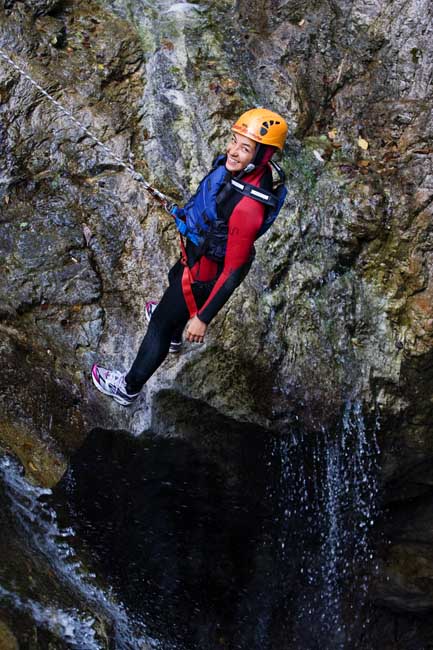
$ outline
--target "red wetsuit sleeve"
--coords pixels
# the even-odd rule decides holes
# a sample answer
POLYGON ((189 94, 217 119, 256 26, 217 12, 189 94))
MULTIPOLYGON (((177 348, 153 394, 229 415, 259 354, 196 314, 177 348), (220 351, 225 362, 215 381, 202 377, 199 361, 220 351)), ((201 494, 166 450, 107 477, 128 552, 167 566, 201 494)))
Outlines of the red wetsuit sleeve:
POLYGON ((229 219, 227 246, 223 269, 206 302, 198 313, 199 319, 208 324, 229 298, 248 272, 252 259, 255 239, 263 223, 265 214, 265 206, 255 200, 244 196, 234 209, 229 219))

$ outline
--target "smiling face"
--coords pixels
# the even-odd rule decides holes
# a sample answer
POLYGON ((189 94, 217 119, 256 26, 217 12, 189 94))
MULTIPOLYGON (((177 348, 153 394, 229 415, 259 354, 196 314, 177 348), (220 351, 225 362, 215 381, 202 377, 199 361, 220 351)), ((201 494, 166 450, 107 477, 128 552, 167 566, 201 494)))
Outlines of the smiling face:
POLYGON ((253 140, 237 133, 233 133, 227 147, 227 156, 226 169, 232 173, 237 173, 243 170, 253 159, 255 154, 257 143, 253 140))

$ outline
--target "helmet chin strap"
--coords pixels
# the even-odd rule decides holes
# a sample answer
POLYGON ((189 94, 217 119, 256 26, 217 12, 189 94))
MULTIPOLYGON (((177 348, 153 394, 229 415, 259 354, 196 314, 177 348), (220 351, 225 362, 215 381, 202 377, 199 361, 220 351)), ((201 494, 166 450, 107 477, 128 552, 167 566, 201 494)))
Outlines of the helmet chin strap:
POLYGON ((251 173, 262 161, 264 153, 265 155, 266 146, 258 142, 254 155, 253 160, 242 170, 241 175, 251 173))
POLYGON ((243 173, 249 173, 251 172, 256 168, 258 159, 260 160, 261 155, 260 155, 263 148, 261 144, 259 142, 256 146, 256 147, 252 161, 243 169, 243 173))
POLYGON ((272 156, 272 152, 269 156, 268 150, 270 149, 274 150, 276 148, 260 143, 258 143, 252 160, 242 171, 243 174, 250 173, 266 160, 267 163, 272 156))
POLYGON ((253 171, 256 167, 257 166, 253 163, 249 163, 242 171, 244 172, 242 173, 249 173, 253 171))
POLYGON ((239 172, 236 178, 240 179, 244 175, 250 173, 260 165, 266 163, 270 161, 276 149, 277 148, 270 145, 265 145, 259 142, 256 148, 253 159, 246 167, 239 172))
POLYGON ((256 161, 262 148, 262 144, 257 144, 254 154, 253 160, 241 171, 240 176, 247 174, 253 171, 256 167, 256 161))

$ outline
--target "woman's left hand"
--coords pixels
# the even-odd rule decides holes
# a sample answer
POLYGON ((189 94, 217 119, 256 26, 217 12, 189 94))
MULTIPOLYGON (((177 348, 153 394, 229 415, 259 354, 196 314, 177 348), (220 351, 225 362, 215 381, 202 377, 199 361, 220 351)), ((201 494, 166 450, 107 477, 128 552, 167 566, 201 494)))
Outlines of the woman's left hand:
POLYGON ((203 343, 207 328, 207 324, 201 321, 198 316, 194 316, 189 322, 186 331, 186 340, 190 342, 194 342, 203 343))

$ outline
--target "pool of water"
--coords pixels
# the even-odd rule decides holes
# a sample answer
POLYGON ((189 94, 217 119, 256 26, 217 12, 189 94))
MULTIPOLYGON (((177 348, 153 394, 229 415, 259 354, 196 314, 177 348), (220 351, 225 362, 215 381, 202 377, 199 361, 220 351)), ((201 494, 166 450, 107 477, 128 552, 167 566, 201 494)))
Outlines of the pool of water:
POLYGON ((39 648, 90 650, 219 650, 346 650, 368 632, 367 594, 373 558, 367 535, 376 515, 373 451, 359 407, 350 403, 337 430, 310 435, 294 430, 287 436, 277 436, 247 424, 224 433, 223 445, 202 446, 186 438, 146 435, 136 439, 124 432, 94 430, 71 459, 68 471, 53 491, 28 484, 17 461, 7 456, 0 457, 0 489, 2 528, 0 551, 9 560, 0 566, 0 610, 24 647, 37 630, 39 648))
POLYGON ((164 640, 168 647, 185 648, 247 647, 239 641, 234 641, 239 627, 246 614, 244 600, 257 573, 256 564, 268 516, 265 486, 266 468, 257 468, 252 484, 230 481, 223 468, 200 454, 184 440, 156 438, 138 441, 124 434, 102 431, 93 433, 72 461, 69 470, 53 496, 65 525, 72 525, 79 541, 80 553, 89 556, 98 573, 103 575, 130 612, 145 623, 152 636, 164 640))

